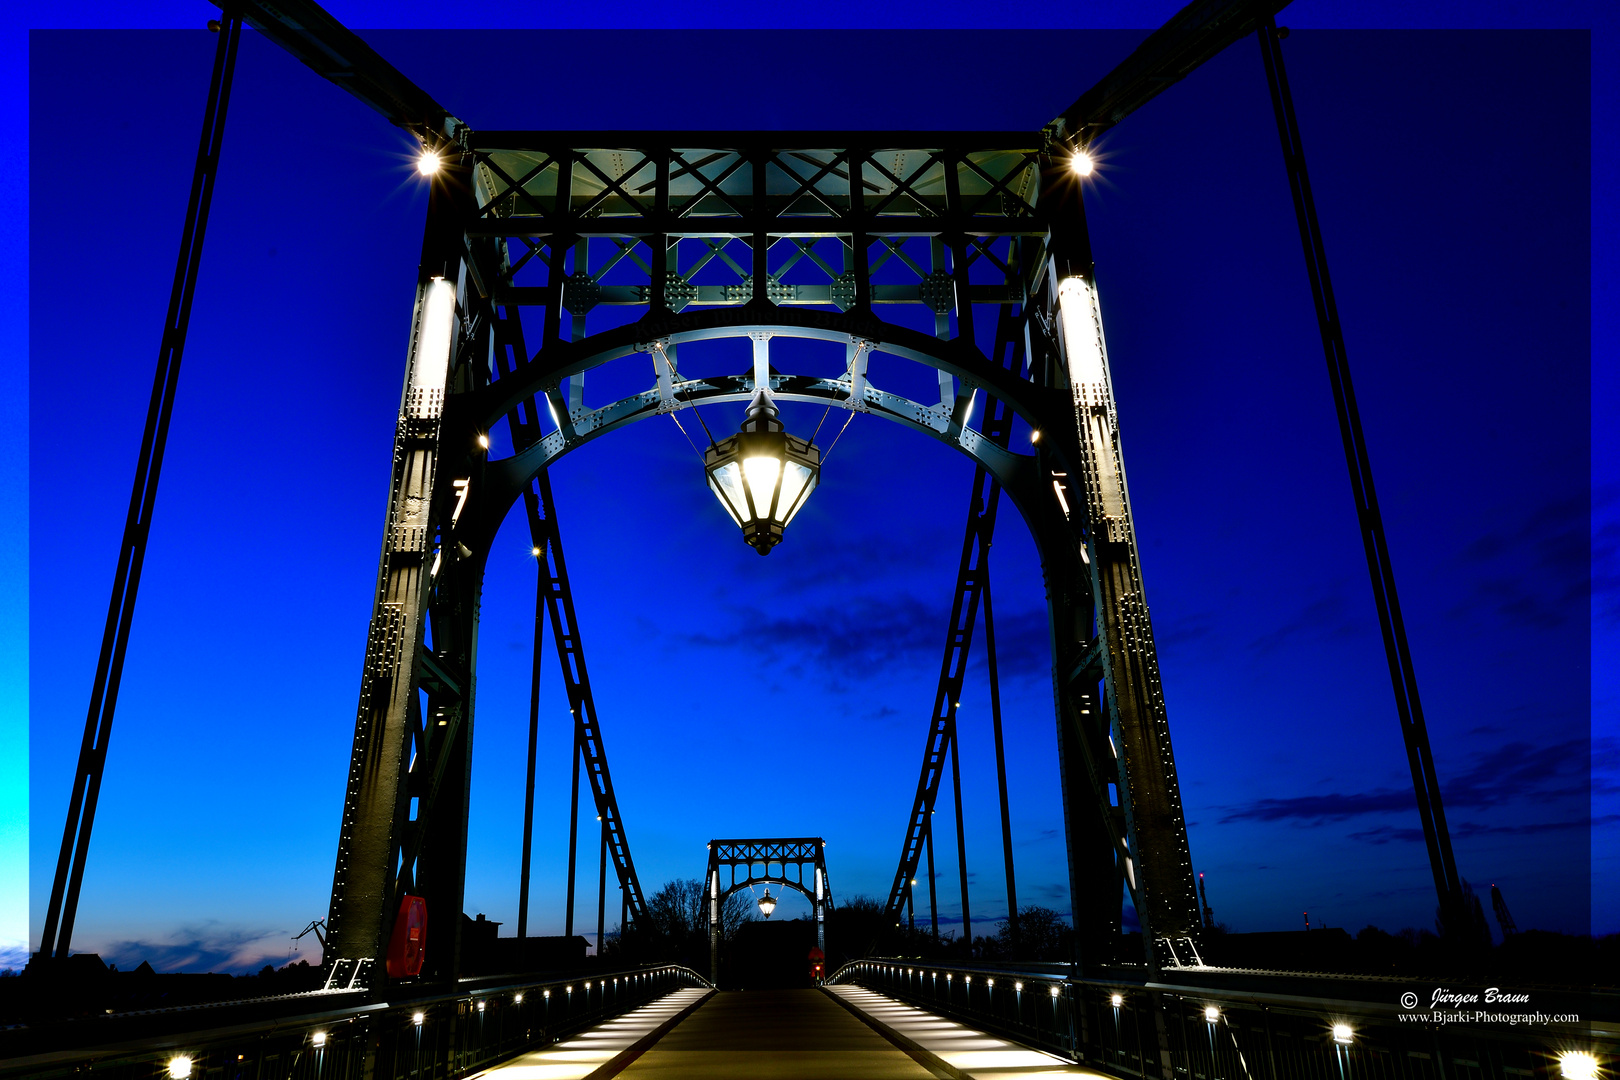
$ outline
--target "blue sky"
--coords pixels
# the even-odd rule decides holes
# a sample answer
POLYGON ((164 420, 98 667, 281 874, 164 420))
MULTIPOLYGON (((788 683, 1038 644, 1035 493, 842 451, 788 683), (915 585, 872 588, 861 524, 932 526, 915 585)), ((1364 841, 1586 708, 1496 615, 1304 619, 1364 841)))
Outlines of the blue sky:
MULTIPOLYGON (((1521 927, 1619 930, 1613 844, 1592 856, 1583 811, 1612 816, 1612 768, 1616 681, 1593 658, 1616 636, 1613 392, 1589 357, 1613 355, 1612 256, 1612 176, 1613 114, 1588 114, 1614 88, 1612 28, 1585 39, 1569 34, 1328 32, 1327 27, 1525 26, 1517 12, 1298 3, 1282 19, 1299 30, 1285 46, 1461 871, 1477 885, 1501 884, 1521 927)), ((75 943, 113 958, 201 968, 286 960, 289 936, 326 907, 423 210, 404 138, 372 113, 251 34, 245 37, 169 452, 75 943)), ((1245 40, 1113 131, 1090 211, 1125 451, 1193 847, 1218 917, 1240 930, 1293 928, 1302 909, 1334 925, 1428 925, 1434 907, 1259 58, 1245 40)), ((560 516, 615 779, 643 886, 697 874, 710 836, 824 834, 837 893, 883 895, 893 871, 937 672, 971 466, 938 445, 860 417, 829 460, 821 487, 778 551, 762 561, 735 537, 674 426, 646 423, 578 451, 553 470, 560 516)), ((0 241, 11 245, 7 354, 27 378, 29 408, 6 402, 13 505, 28 509, 27 575, 7 590, 27 631, 28 666, 29 774, 3 780, 12 859, 28 821, 32 941, 37 940, 110 581, 212 53, 208 4, 171 4, 32 36, 28 171, 12 175, 0 241)), ((667 33, 421 34, 429 9, 331 8, 474 128, 1036 128, 1121 57, 1174 6, 1101 8, 1054 33, 687 34, 671 70, 657 63, 667 33), (532 64, 557 55, 563 76, 537 84, 532 64), (1030 55, 1053 58, 1000 85, 1030 55)), ((533 570, 516 520, 501 533, 486 577, 467 910, 514 923, 533 570)), ((1021 900, 1066 907, 1042 582, 1023 523, 1004 514, 994 557, 1021 900)), ((531 928, 560 933, 569 728, 554 662, 547 672, 531 928)), ((964 788, 975 922, 1003 913, 986 692, 978 666, 963 700, 964 788)), ((941 27, 1016 27, 1025 14, 929 6, 941 27)), ((1542 8, 1537 26, 1591 27, 1595 7, 1542 8)), ((957 912, 953 845, 940 844, 941 911, 957 912)), ((903 391, 918 375, 880 357, 873 376, 903 391)), ((559 6, 551 25, 600 28, 583 7, 559 6)), ((457 25, 503 25, 508 13, 471 7, 457 25)), ((625 24, 655 27, 670 11, 650 5, 625 24)), ((21 896, 11 894, 11 942, 21 943, 21 896)), ((822 25, 871 23, 832 7, 822 25)), ((704 363, 741 367, 723 347, 704 363)))

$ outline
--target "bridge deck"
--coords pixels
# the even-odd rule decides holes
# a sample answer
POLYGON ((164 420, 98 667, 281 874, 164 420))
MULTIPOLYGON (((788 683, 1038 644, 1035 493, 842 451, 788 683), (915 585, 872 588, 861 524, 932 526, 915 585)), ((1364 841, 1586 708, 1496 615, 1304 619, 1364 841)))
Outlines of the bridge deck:
POLYGON ((576 1037, 484 1073, 479 1080, 584 1080, 589 1077, 623 1076, 635 1080, 676 1080, 685 1076, 729 1080, 928 1080, 939 1077, 1034 1077, 1098 1075, 860 989, 840 986, 831 992, 901 1038, 899 1043, 886 1037, 824 991, 811 989, 726 992, 682 991, 576 1037), (658 1031, 690 1009, 690 1013, 662 1033, 658 1031))

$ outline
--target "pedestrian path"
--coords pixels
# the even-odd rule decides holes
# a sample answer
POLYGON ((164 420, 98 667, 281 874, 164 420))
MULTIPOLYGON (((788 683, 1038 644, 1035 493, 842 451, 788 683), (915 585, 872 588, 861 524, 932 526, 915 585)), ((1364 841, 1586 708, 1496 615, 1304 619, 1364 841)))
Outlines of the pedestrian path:
POLYGON ((818 989, 727 991, 717 993, 618 1074, 626 1080, 678 1080, 689 1077, 710 1080, 928 1080, 940 1075, 914 1060, 913 1056, 875 1031, 818 989))
POLYGON ((1107 1080, 1100 1073, 926 1012, 859 987, 841 986, 821 989, 735 991, 681 990, 576 1036, 479 1074, 474 1080, 605 1080, 619 1075, 631 1080, 928 1080, 1032 1080, 1085 1077, 1107 1080))
POLYGON ((981 1080, 1032 1080, 1049 1077, 1094 1077, 1105 1080, 1105 1073, 1069 1063, 1053 1055, 991 1035, 856 986, 841 985, 828 988, 829 992, 919 1049, 936 1058, 959 1075, 981 1080))
POLYGON ((689 988, 676 991, 656 1001, 592 1028, 574 1037, 520 1057, 478 1075, 485 1080, 581 1080, 599 1072, 608 1072, 614 1062, 640 1041, 709 993, 706 989, 689 988))

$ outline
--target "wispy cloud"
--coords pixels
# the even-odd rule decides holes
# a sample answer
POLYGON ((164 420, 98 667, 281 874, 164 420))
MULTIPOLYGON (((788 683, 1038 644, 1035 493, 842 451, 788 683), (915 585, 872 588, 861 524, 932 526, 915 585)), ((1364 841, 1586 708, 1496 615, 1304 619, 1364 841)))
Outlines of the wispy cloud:
POLYGON ((898 594, 881 599, 857 598, 842 603, 797 610, 789 614, 749 607, 735 608, 731 625, 684 636, 689 644, 705 647, 742 649, 774 661, 788 660, 793 667, 809 662, 835 665, 858 664, 935 664, 945 642, 946 614, 910 595, 898 594))
MULTIPOLYGON (((1481 836, 1531 835, 1583 829, 1620 820, 1620 815, 1606 815, 1594 819, 1588 818, 1509 825, 1499 825, 1468 821, 1452 823, 1449 830, 1454 840, 1481 836)), ((1379 826, 1349 835, 1349 839, 1375 844, 1425 842, 1421 828, 1379 826)))
MULTIPOLYGON (((1543 803, 1572 796, 1584 797, 1591 790, 1590 747, 1582 740, 1546 746, 1514 742, 1480 752, 1467 770, 1442 783, 1443 802, 1450 809, 1487 808, 1518 799, 1531 799, 1543 803)), ((1227 808, 1222 823, 1245 820, 1292 821, 1313 826, 1370 814, 1412 811, 1416 801, 1410 788, 1385 789, 1355 793, 1328 793, 1279 798, 1261 798, 1245 805, 1227 808)))
MULTIPOLYGON (((1614 526, 1609 537, 1592 536, 1590 504, 1585 495, 1551 501, 1505 520, 1503 526, 1481 534, 1463 550, 1462 560, 1477 569, 1487 567, 1501 570, 1478 577, 1469 595, 1449 612, 1455 617, 1471 619, 1489 611, 1515 625, 1549 629, 1587 618, 1587 600, 1599 583, 1593 579, 1593 567, 1607 565, 1595 558, 1600 540, 1612 546, 1620 545, 1620 525, 1614 526)), ((1603 584, 1612 592, 1620 583, 1612 578, 1603 584)))
POLYGON ((1288 642, 1303 637, 1320 639, 1341 637, 1353 633, 1357 621, 1351 618, 1349 605, 1343 593, 1335 592, 1312 599, 1291 619, 1282 625, 1249 641, 1248 648, 1263 656, 1274 652, 1288 642))
MULTIPOLYGON (((234 926, 211 920, 199 926, 182 926, 167 938, 156 940, 122 939, 86 944, 105 961, 127 971, 145 961, 159 972, 210 972, 247 973, 256 971, 268 964, 282 966, 289 961, 290 931, 254 927, 234 926)), ((299 954, 301 959, 318 960, 319 946, 299 954)))

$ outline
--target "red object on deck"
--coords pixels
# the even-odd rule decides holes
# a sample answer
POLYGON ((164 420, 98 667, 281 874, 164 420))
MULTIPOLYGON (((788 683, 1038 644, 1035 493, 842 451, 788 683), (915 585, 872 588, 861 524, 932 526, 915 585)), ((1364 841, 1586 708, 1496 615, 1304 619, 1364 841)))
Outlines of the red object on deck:
POLYGON ((810 978, 817 980, 822 979, 824 968, 824 953, 820 948, 812 946, 808 954, 810 978))
POLYGON ((425 898, 418 896, 407 895, 402 898, 399 911, 390 941, 386 962, 387 975, 391 978, 400 978, 420 975, 425 957, 427 911, 425 898))

